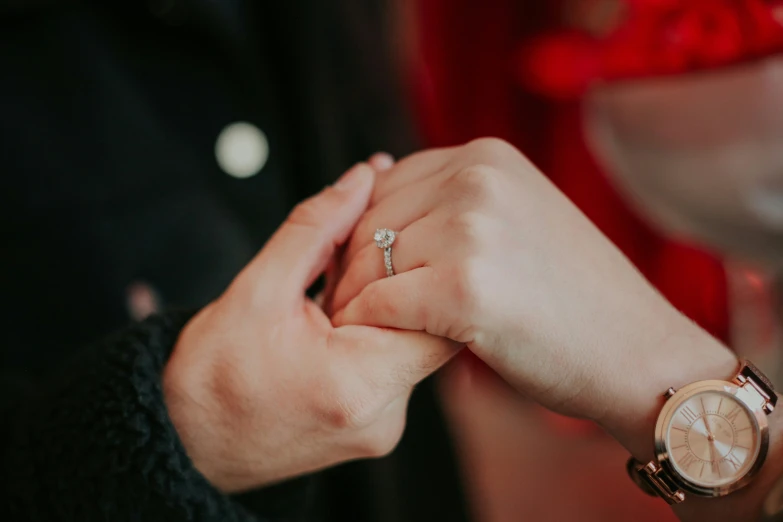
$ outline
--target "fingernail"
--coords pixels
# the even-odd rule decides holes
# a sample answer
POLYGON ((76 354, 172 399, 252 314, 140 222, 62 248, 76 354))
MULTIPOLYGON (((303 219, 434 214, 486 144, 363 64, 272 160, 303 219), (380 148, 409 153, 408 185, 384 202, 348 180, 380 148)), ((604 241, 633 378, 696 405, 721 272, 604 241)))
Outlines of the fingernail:
POLYGON ((394 166, 394 158, 390 154, 383 152, 379 152, 372 156, 369 161, 372 166, 378 171, 384 171, 388 170, 394 166))
POLYGON ((366 177, 372 173, 372 172, 368 165, 363 163, 361 163, 354 166, 341 176, 333 187, 338 190, 345 191, 351 190, 360 185, 366 177))

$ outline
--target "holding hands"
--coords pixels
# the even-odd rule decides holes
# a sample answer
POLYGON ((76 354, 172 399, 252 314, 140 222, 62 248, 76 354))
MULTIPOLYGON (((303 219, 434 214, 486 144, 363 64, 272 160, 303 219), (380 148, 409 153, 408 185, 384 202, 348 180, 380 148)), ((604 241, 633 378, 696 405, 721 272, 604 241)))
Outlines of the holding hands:
POLYGON ((163 379, 171 417, 197 469, 223 491, 241 491, 350 460, 383 455, 393 449, 403 432, 408 400, 414 385, 441 367, 464 345, 520 392, 558 413, 595 420, 642 462, 652 458, 651 435, 664 390, 701 379, 728 377, 738 368, 735 356, 671 307, 584 215, 513 147, 497 139, 480 139, 463 146, 417 153, 395 164, 376 158, 351 170, 337 185, 301 204, 222 296, 197 315, 183 330, 163 379), (373 235, 382 227, 398 232, 388 257, 396 275, 390 277, 373 235), (329 275, 323 308, 305 296, 305 291, 324 270, 329 275))
POLYGON ((236 278, 223 295, 196 315, 182 332, 162 380, 170 415, 191 459, 206 479, 226 493, 254 488, 350 460, 380 456, 392 450, 403 433, 408 399, 414 385, 448 361, 458 351, 459 343, 421 332, 388 330, 363 326, 333 327, 323 310, 305 295, 305 291, 326 268, 338 246, 345 241, 366 207, 372 191, 375 172, 367 163, 353 168, 335 185, 299 205, 265 247, 236 278))
POLYGON ((379 175, 370 208, 361 219, 342 259, 342 275, 331 302, 335 325, 367 325, 429 332, 464 344, 519 391, 556 412, 596 420, 636 453, 652 452, 648 442, 660 394, 674 380, 695 381, 694 367, 708 376, 729 375, 737 368, 734 356, 671 307, 604 236, 518 151, 499 139, 480 139, 461 147, 419 153, 399 162, 393 169, 379 175), (382 226, 399 232, 391 253, 396 276, 387 279, 381 253, 373 241, 373 232, 382 226))

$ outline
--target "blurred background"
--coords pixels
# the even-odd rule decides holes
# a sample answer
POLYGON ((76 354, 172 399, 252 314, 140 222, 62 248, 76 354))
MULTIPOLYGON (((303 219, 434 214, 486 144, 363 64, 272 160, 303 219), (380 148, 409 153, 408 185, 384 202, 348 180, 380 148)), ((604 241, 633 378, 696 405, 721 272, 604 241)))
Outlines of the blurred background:
POLYGON ((402 42, 411 49, 411 79, 416 118, 427 145, 454 145, 482 135, 499 136, 518 146, 598 225, 678 308, 719 338, 764 360, 779 379, 781 337, 774 324, 780 320, 779 281, 775 267, 781 260, 783 217, 783 67, 777 53, 783 51, 783 2, 768 0, 558 0, 535 2, 492 0, 488 1, 409 1, 402 42))
MULTIPOLYGON (((541 2, 514 0, 408 0, 400 25, 399 48, 406 50, 407 77, 417 125, 426 146, 455 145, 479 136, 499 136, 518 146, 617 244, 647 278, 681 311, 740 353, 758 362, 778 386, 783 385, 783 134, 783 24, 783 2, 758 0, 552 0, 541 2)), ((520 444, 534 449, 520 458, 497 457, 496 466, 570 469, 530 495, 550 505, 558 502, 557 488, 565 484, 578 494, 582 507, 623 503, 614 493, 625 490, 617 467, 623 457, 607 447, 589 425, 530 410, 527 419, 497 424, 497 432, 524 433, 523 439, 498 441, 499 448, 520 444), (562 448, 570 444, 574 453, 564 455, 562 448), (510 428, 518 421, 527 427, 510 428), (612 463, 597 471, 600 462, 612 463)), ((650 504, 645 515, 620 509, 604 520, 674 520, 668 512, 650 504)), ((541 486, 541 477, 533 473, 528 482, 541 486)), ((563 511, 562 520, 582 520, 563 511)))
MULTIPOLYGON (((162 309, 200 306, 215 298, 274 231, 294 204, 331 182, 348 167, 381 149, 400 156, 422 148, 455 145, 483 136, 501 137, 521 149, 628 257, 678 309, 741 354, 749 356, 783 388, 783 0, 299 0, 295 2, 176 0, 141 0, 115 3, 0 0, 0 91, 0 158, 4 166, 0 219, 5 226, 0 291, 12 309, 0 318, 6 344, 1 363, 27 376, 54 370, 78 347, 162 309)), ((666 522, 674 519, 666 505, 641 494, 625 475, 627 452, 592 424, 554 416, 510 392, 489 375, 478 394, 452 396, 459 411, 442 406, 453 425, 481 427, 491 442, 455 436, 455 447, 469 456, 460 467, 480 522, 517 521, 497 513, 525 513, 529 520, 666 522)), ((382 521, 452 520, 440 504, 430 518, 394 517, 393 511, 417 493, 404 488, 419 483, 434 495, 449 482, 427 479, 425 458, 448 446, 446 433, 413 461, 423 469, 407 475, 398 466, 411 447, 425 448, 437 402, 411 407, 427 421, 405 438, 395 456, 372 465, 394 500, 382 521)))

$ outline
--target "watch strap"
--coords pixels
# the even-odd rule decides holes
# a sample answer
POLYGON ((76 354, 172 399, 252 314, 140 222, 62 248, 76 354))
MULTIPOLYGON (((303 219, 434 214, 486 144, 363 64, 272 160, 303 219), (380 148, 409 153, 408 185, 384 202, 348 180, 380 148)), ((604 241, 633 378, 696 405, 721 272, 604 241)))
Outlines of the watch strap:
POLYGON ((763 372, 750 361, 745 358, 738 374, 734 379, 737 384, 759 395, 762 403, 761 407, 766 414, 770 414, 775 408, 777 401, 777 395, 772 384, 763 372))
POLYGON ((627 461, 627 470, 630 477, 644 492, 651 496, 658 496, 662 498, 670 505, 677 504, 685 500, 684 492, 676 485, 669 475, 654 461, 644 464, 632 457, 627 461))

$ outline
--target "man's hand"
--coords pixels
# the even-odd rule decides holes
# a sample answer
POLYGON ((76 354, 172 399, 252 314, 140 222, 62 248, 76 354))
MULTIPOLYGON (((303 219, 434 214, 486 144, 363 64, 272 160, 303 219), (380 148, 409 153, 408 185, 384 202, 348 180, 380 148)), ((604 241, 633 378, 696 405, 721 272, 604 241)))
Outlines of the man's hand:
POLYGON ((217 487, 227 492, 241 491, 353 459, 385 455, 396 445, 404 428, 407 403, 413 386, 446 362, 458 351, 459 343, 413 331, 395 331, 363 326, 334 327, 321 309, 305 296, 305 290, 325 270, 337 247, 345 241, 366 208, 373 188, 374 170, 364 163, 351 170, 334 186, 298 206, 266 246, 239 275, 224 294, 198 314, 183 331, 164 375, 164 388, 171 417, 195 466, 217 487))

